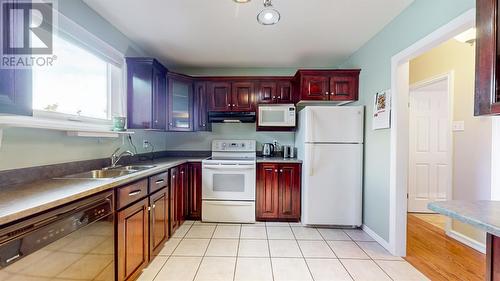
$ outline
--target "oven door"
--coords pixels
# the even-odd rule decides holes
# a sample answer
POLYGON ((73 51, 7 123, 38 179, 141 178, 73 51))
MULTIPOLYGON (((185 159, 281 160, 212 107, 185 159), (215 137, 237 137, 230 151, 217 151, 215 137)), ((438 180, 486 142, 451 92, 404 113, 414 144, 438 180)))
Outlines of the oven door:
POLYGON ((254 201, 255 199, 256 163, 241 163, 237 164, 209 162, 204 162, 202 170, 202 200, 220 200, 243 201, 254 201))
POLYGON ((295 106, 291 105, 267 105, 265 106, 259 106, 258 126, 263 127, 295 127, 296 123, 296 113, 295 106))

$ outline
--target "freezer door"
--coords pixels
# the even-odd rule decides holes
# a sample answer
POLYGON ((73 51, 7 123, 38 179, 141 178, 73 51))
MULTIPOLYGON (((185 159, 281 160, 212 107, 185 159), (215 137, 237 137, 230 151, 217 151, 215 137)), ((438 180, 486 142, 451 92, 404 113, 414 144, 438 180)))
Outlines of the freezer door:
POLYGON ((305 154, 303 168, 302 205, 302 222, 307 225, 328 225, 351 226, 360 226, 362 223, 362 160, 363 148, 362 144, 305 144, 305 154))
POLYGON ((304 111, 299 117, 306 119, 301 124, 305 128, 304 143, 313 143, 317 142, 322 143, 363 143, 364 117, 364 108, 361 106, 310 106, 303 110, 304 111))

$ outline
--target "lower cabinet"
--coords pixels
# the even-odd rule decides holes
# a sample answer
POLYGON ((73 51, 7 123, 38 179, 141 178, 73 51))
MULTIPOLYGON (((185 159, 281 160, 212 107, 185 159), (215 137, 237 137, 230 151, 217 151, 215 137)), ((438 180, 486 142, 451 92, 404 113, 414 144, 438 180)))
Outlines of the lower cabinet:
POLYGON ((148 262, 149 250, 148 246, 149 234, 149 224, 148 211, 149 203, 147 197, 124 209, 117 212, 117 270, 117 280, 135 280, 141 273, 143 268, 145 268, 148 262))
POLYGON ((172 235, 179 226, 178 215, 177 216, 178 210, 178 200, 177 200, 179 192, 179 171, 177 167, 170 169, 170 202, 169 206, 170 212, 170 232, 172 235))
POLYGON ((188 197, 187 204, 187 209, 186 218, 193 220, 201 220, 201 203, 202 199, 201 197, 202 187, 201 189, 202 183, 202 167, 201 163, 197 162, 198 163, 188 163, 188 180, 187 199, 188 197))
POLYGON ((149 258, 150 260, 159 253, 162 248, 164 243, 169 237, 169 190, 167 186, 161 190, 155 193, 149 197, 150 208, 149 223, 150 238, 149 239, 149 258))
POLYGON ((301 164, 259 163, 257 167, 256 213, 256 219, 262 221, 271 220, 300 221, 301 182, 301 164))

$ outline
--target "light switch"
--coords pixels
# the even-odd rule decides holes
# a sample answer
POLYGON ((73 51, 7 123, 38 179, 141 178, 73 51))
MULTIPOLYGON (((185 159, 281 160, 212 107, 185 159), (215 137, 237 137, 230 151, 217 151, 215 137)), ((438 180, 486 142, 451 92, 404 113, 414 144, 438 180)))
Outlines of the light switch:
POLYGON ((457 132, 461 131, 465 131, 465 122, 463 121, 453 121, 452 127, 452 131, 457 132))

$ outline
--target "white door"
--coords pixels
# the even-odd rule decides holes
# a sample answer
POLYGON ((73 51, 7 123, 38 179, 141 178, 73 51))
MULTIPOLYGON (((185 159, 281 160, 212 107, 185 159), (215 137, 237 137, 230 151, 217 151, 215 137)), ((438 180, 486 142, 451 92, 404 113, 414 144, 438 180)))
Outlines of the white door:
POLYGON ((309 143, 362 143, 364 129, 363 125, 364 117, 364 106, 309 106, 303 112, 300 117, 305 119, 304 125, 305 133, 304 142, 309 143))
POLYGON ((362 168, 363 148, 363 144, 306 144, 303 168, 302 205, 302 223, 308 225, 327 225, 350 226, 360 226, 362 222, 362 168))
POLYGON ((429 202, 446 200, 451 185, 450 146, 451 133, 449 112, 448 81, 445 79, 410 91, 410 123, 409 134, 410 138, 409 143, 409 171, 408 212, 415 212, 432 213, 427 207, 429 202))

